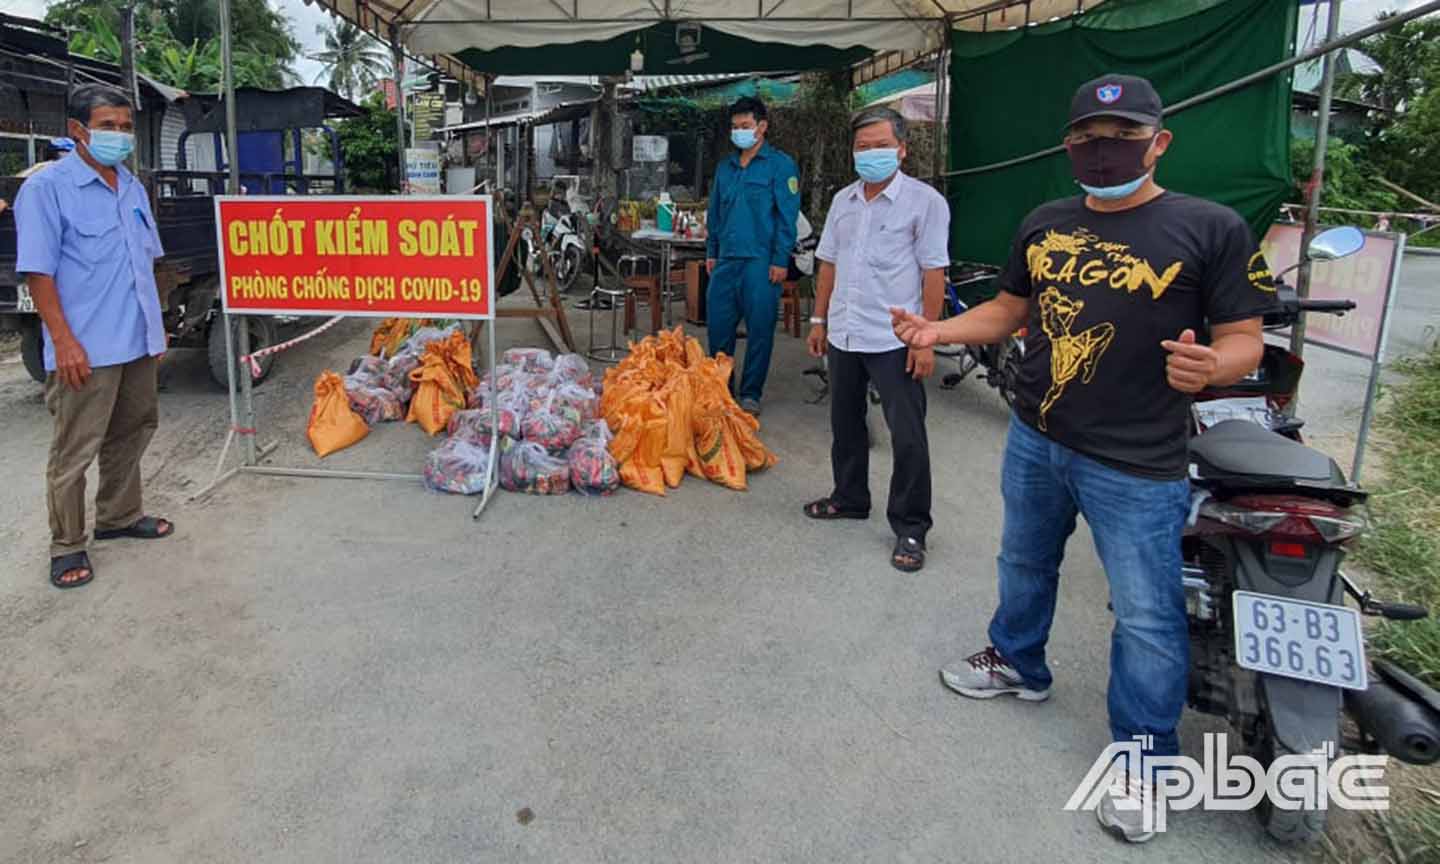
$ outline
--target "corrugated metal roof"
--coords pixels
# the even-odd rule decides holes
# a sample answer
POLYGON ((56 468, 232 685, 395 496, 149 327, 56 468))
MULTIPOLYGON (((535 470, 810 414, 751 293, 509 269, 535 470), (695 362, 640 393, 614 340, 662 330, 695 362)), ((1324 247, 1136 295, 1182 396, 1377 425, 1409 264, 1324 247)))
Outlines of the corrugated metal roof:
POLYGON ((640 76, 632 80, 632 86, 647 92, 674 87, 682 87, 722 83, 743 79, 750 76, 739 74, 712 74, 707 75, 640 76))

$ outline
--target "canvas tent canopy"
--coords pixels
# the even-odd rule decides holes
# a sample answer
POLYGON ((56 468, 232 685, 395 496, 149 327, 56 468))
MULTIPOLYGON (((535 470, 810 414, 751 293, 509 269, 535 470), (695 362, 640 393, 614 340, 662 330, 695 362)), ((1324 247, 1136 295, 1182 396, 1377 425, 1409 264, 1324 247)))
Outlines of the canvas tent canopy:
POLYGON ((644 74, 661 75, 780 71, 846 67, 879 52, 926 52, 942 48, 948 27, 975 29, 1016 26, 1072 15, 1100 5, 1102 0, 830 0, 314 0, 388 41, 392 27, 409 52, 455 60, 485 73, 550 74, 622 74, 630 70, 631 53, 639 48, 644 55, 644 74))

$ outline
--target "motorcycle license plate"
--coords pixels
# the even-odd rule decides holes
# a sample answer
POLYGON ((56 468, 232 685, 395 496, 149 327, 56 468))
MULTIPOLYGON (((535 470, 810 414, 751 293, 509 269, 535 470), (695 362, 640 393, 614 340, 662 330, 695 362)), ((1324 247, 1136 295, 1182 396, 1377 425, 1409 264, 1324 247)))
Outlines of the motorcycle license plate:
POLYGON ((17 312, 22 313, 36 313, 36 308, 31 294, 26 283, 22 282, 17 285, 17 312))
POLYGON ((1346 689, 1365 690, 1368 684, 1363 637, 1358 612, 1347 607, 1301 601, 1252 592, 1238 591, 1232 593, 1237 662, 1243 669, 1309 681, 1346 689))

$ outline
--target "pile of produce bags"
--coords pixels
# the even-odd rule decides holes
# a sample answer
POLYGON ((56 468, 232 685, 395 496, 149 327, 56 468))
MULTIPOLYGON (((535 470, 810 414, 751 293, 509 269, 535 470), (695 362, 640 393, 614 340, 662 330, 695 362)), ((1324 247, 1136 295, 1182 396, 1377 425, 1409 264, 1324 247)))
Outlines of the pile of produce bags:
POLYGON ((501 487, 509 491, 537 494, 564 494, 572 490, 588 495, 608 495, 619 487, 619 469, 608 449, 611 434, 603 421, 596 420, 598 402, 588 364, 576 354, 553 357, 543 349, 519 348, 506 351, 496 369, 493 389, 489 377, 475 380, 463 397, 465 406, 451 412, 446 421, 447 441, 429 456, 425 473, 427 485, 435 490, 468 494, 483 491, 492 439, 498 434, 496 471, 501 487))
POLYGON ((734 360, 728 356, 706 357, 698 341, 685 335, 680 327, 630 345, 630 355, 605 373, 599 412, 615 436, 608 449, 617 462, 622 484, 641 491, 664 496, 666 489, 678 487, 686 472, 737 490, 747 489, 747 473, 774 466, 779 459, 759 441, 759 420, 743 411, 729 392, 734 360))
POLYGON ((451 413, 464 406, 467 391, 475 387, 477 379, 471 365, 471 348, 458 323, 444 329, 422 326, 414 327, 409 319, 395 319, 395 327, 377 331, 373 340, 397 338, 381 347, 386 355, 390 346, 396 349, 392 356, 366 355, 353 361, 345 378, 326 370, 315 382, 315 400, 307 430, 313 448, 322 457, 352 444, 365 436, 356 432, 379 423, 406 419, 418 423, 432 435, 445 428, 451 413))

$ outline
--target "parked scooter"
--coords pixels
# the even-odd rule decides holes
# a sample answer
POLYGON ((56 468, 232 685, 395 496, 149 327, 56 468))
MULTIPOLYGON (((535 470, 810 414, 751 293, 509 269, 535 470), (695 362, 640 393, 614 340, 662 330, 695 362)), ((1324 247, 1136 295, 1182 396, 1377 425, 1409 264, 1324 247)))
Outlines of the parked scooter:
POLYGON ((548 256, 556 277, 558 290, 565 293, 574 285, 576 278, 584 267, 587 256, 587 244, 576 214, 560 201, 555 200, 543 211, 541 221, 541 235, 537 240, 532 227, 524 228, 521 238, 523 260, 528 270, 538 278, 544 274, 544 260, 541 256, 548 256))
MULTIPOLYGON (((936 346, 935 355, 957 360, 958 371, 945 374, 941 381, 941 389, 951 390, 977 369, 983 369, 986 383, 998 390, 1007 405, 1013 405, 1017 375, 1024 352, 1025 330, 1022 329, 999 343, 988 345, 954 345, 936 346)), ((957 265, 948 273, 945 291, 945 317, 954 317, 961 314, 977 301, 989 295, 988 289, 1000 272, 998 268, 988 265, 957 265)))
MULTIPOLYGON (((1429 614, 1424 608, 1377 601, 1340 570, 1348 546, 1367 526, 1360 508, 1367 498, 1330 457, 1300 443, 1300 422, 1282 413, 1297 392, 1303 363, 1285 348, 1269 344, 1258 372, 1240 383, 1198 396, 1193 413, 1197 433, 1191 443, 1191 479, 1196 498, 1195 517, 1183 540, 1183 572, 1191 646, 1188 702, 1197 711, 1225 717, 1263 769, 1283 756, 1313 754, 1326 767, 1341 749, 1388 754, 1415 765, 1440 760, 1440 694, 1388 662, 1367 663, 1361 615, 1413 621, 1429 614), (1356 722, 1358 739, 1342 741, 1340 718, 1343 709, 1356 722), (1347 593, 1359 609, 1344 606, 1347 593)), ((1282 809, 1265 796, 1255 812, 1270 835, 1286 844, 1314 840, 1324 831, 1325 808, 1282 809)), ((1266 318, 1267 329, 1291 326, 1306 312, 1343 314, 1353 302, 1303 300, 1277 279, 1277 310, 1266 318)), ((1316 235, 1305 254, 1314 262, 1353 255, 1364 245, 1363 233, 1344 227, 1316 235)))

